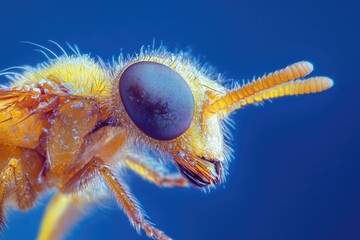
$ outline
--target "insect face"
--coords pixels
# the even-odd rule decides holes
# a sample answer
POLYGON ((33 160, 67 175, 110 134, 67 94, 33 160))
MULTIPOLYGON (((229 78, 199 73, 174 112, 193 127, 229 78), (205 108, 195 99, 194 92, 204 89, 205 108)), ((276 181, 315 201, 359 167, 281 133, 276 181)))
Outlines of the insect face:
POLYGON ((216 117, 203 122, 202 114, 204 105, 209 100, 207 84, 217 89, 222 89, 208 79, 202 73, 181 60, 164 57, 161 59, 151 55, 149 60, 137 59, 131 63, 118 76, 121 104, 125 110, 127 120, 131 133, 137 132, 138 140, 142 141, 168 155, 173 159, 183 175, 195 186, 202 187, 219 182, 223 176, 222 169, 222 163, 224 159, 224 147, 220 121, 216 117))

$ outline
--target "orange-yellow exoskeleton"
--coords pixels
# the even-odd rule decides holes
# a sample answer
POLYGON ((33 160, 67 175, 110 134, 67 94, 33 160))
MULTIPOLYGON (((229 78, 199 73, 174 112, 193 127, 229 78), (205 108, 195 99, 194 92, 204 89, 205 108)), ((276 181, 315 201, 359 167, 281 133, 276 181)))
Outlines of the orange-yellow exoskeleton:
MULTIPOLYGON (((230 155, 226 140, 225 120, 231 112, 246 105, 284 96, 318 93, 331 87, 334 83, 328 77, 315 77, 304 79, 313 69, 312 64, 305 61, 296 63, 285 68, 254 80, 244 85, 228 89, 221 85, 220 77, 210 73, 184 53, 171 53, 162 48, 142 50, 140 54, 107 64, 100 60, 95 60, 71 47, 72 54, 63 53, 34 68, 27 66, 9 68, 0 74, 8 76, 12 81, 0 89, 0 226, 4 226, 5 205, 12 204, 22 210, 31 209, 39 195, 50 189, 57 190, 46 211, 38 236, 40 240, 62 238, 75 222, 80 219, 81 209, 97 202, 112 193, 137 231, 144 230, 149 237, 156 239, 170 239, 147 220, 123 179, 119 175, 119 168, 126 168, 161 187, 185 186, 192 185, 199 188, 213 186, 223 181, 230 155), (164 170, 163 163, 167 160, 177 165, 178 173, 170 173, 164 170)), ((48 49, 45 55, 54 53, 48 49)))

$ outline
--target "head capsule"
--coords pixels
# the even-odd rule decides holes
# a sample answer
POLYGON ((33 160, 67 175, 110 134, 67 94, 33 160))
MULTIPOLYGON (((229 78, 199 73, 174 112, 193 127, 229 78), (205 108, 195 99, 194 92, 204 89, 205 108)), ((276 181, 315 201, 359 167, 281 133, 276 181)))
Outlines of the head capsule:
POLYGON ((203 109, 213 94, 208 91, 224 91, 221 86, 208 78, 204 71, 198 69, 194 63, 184 56, 176 56, 169 54, 159 54, 154 52, 148 55, 141 56, 128 62, 122 69, 118 76, 118 90, 120 94, 120 106, 123 120, 126 124, 129 137, 142 144, 163 153, 173 159, 180 172, 195 186, 202 187, 218 183, 224 178, 223 170, 226 163, 226 154, 221 121, 217 118, 208 119, 204 122, 203 109))

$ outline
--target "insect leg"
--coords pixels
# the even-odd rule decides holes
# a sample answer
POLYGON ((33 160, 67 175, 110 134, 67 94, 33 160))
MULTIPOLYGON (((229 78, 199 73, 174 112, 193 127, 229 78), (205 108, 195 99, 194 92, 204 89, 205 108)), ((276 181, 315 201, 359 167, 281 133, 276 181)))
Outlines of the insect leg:
POLYGON ((180 187, 184 187, 188 186, 188 182, 187 181, 182 175, 178 174, 170 174, 172 175, 162 173, 153 168, 142 161, 138 160, 135 157, 129 156, 125 159, 126 166, 133 171, 145 179, 159 186, 160 187, 173 187, 177 186, 180 187))
POLYGON ((40 190, 41 186, 37 183, 42 165, 42 158, 34 151, 6 145, 0 145, 0 149, 1 155, 0 160, 1 164, 0 169, 1 169, 0 178, 0 228, 3 228, 4 224, 4 208, 7 198, 12 192, 16 192, 16 199, 19 209, 26 210, 30 208, 34 205, 36 198, 36 192, 40 190))
POLYGON ((4 230, 5 220, 5 202, 6 198, 9 193, 10 186, 11 179, 13 175, 13 168, 6 167, 1 173, 0 176, 0 228, 2 232, 4 230))
MULTIPOLYGON (((86 196, 82 195, 64 194, 58 192, 54 196, 51 201, 48 205, 44 216, 43 217, 42 223, 38 233, 37 240, 50 240, 62 239, 71 228, 84 217, 86 211, 94 201, 86 196)), ((101 199, 102 195, 101 197, 97 192, 97 199, 101 199)))
POLYGON ((132 196, 124 182, 117 178, 111 170, 105 163, 103 160, 97 157, 93 157, 86 165, 71 178, 67 184, 65 184, 61 190, 67 192, 67 191, 76 190, 77 186, 86 186, 86 184, 82 184, 82 181, 88 180, 97 176, 101 176, 104 180, 107 185, 114 194, 118 201, 118 202, 128 216, 131 223, 138 231, 142 228, 146 233, 150 237, 161 240, 169 240, 170 238, 164 234, 164 233, 153 226, 146 220, 141 208, 133 196, 132 196))

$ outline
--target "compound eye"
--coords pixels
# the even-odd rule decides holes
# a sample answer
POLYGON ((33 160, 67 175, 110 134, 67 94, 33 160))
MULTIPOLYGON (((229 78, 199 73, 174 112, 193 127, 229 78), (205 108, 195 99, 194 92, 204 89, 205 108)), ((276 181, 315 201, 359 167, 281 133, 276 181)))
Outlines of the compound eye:
POLYGON ((126 111, 131 119, 141 131, 150 137, 159 140, 170 140, 176 138, 184 133, 190 127, 194 112, 194 101, 192 93, 186 81, 173 69, 165 65, 154 62, 138 62, 131 65, 124 71, 120 77, 120 82, 119 87, 121 99, 126 111))

